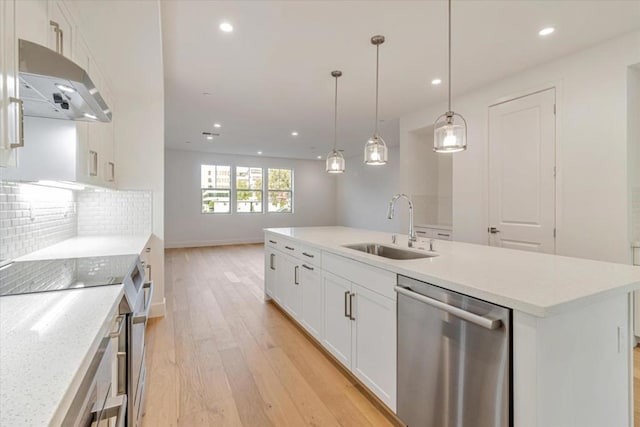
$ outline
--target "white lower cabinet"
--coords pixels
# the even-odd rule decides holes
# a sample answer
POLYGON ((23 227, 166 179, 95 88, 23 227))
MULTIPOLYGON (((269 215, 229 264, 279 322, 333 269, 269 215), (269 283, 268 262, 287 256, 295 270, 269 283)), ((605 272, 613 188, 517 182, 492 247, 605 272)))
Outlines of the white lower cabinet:
POLYGON ((325 321, 323 345, 346 367, 392 410, 396 411, 396 302, 364 287, 329 273, 325 272, 323 282, 325 305, 324 313, 325 321))
POLYGON ((303 247, 299 248, 284 241, 280 236, 267 234, 265 242, 265 293, 296 320, 308 333, 314 337, 341 363, 348 369, 373 393, 392 410, 396 411, 396 303, 393 288, 396 282, 395 274, 339 256, 303 247))
POLYGON ((396 301, 389 299, 353 282, 352 287, 352 304, 351 313, 353 320, 351 359, 351 370, 354 374, 358 378, 386 404, 395 411, 396 397, 396 301))
POLYGON ((351 290, 351 282, 327 272, 324 272, 323 279, 324 307, 324 337, 321 343, 346 367, 351 369, 352 339, 352 322, 348 314, 348 310, 349 298, 351 290))
POLYGON ((280 254, 280 265, 276 274, 282 297, 282 306, 289 314, 297 320, 300 320, 302 308, 302 288, 299 279, 299 266, 296 259, 288 255, 280 254))
POLYGON ((303 262, 300 266, 299 276, 302 289, 302 317, 301 322, 305 329, 314 336, 317 340, 322 341, 323 332, 323 310, 322 271, 318 267, 303 262))

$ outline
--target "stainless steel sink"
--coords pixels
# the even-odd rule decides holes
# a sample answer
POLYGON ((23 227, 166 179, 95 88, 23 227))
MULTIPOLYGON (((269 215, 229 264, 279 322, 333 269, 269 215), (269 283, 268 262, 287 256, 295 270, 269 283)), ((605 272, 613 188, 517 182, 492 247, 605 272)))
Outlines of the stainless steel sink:
POLYGON ((343 247, 356 250, 370 254, 396 260, 406 260, 428 258, 437 256, 437 254, 430 252, 419 252, 411 251, 389 246, 373 243, 361 243, 359 244, 344 245, 343 247))

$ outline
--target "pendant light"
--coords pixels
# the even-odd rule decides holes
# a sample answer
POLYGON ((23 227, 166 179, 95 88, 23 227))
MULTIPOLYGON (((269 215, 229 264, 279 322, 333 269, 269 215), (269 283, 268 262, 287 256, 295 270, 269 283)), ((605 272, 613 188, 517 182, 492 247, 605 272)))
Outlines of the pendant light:
POLYGON ((364 163, 368 165, 385 165, 387 162, 387 155, 388 157, 387 147, 384 141, 378 134, 378 96, 379 74, 379 47, 385 40, 384 36, 380 35, 376 35, 371 38, 371 43, 376 46, 376 95, 375 130, 374 135, 366 142, 364 150, 364 163))
POLYGON ((438 153, 452 153, 466 150, 467 146, 467 126, 466 121, 463 116, 452 111, 451 106, 451 0, 448 0, 448 111, 437 118, 434 125, 434 151, 438 153))
POLYGON ((331 72, 331 76, 335 77, 335 86, 334 109, 334 139, 333 150, 327 155, 326 162, 326 171, 333 174, 338 173, 343 173, 345 170, 345 160, 342 153, 336 149, 337 139, 337 118, 338 96, 338 78, 342 75, 342 71, 336 70, 331 72))

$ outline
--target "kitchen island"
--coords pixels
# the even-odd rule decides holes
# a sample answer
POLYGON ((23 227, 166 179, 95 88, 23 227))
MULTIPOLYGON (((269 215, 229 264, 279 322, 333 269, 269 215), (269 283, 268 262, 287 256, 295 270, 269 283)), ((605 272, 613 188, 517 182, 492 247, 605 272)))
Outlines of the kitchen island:
POLYGON ((633 426, 630 292, 640 288, 640 268, 632 266, 454 242, 435 241, 433 256, 420 259, 390 259, 343 247, 360 243, 376 243, 420 253, 428 253, 429 243, 423 240, 413 249, 408 249, 406 236, 400 236, 396 244, 391 243, 391 234, 341 227, 267 229, 265 236, 265 293, 287 312, 392 411, 396 412, 396 294, 394 290, 399 275, 411 278, 508 308, 512 310, 511 334, 513 426, 633 426), (344 323, 335 319, 353 317, 353 330, 343 335, 344 323), (370 325, 358 318, 358 309, 363 315, 370 311, 370 325), (349 316, 349 303, 354 305, 355 316, 349 316), (356 303, 349 299, 357 294, 356 303))

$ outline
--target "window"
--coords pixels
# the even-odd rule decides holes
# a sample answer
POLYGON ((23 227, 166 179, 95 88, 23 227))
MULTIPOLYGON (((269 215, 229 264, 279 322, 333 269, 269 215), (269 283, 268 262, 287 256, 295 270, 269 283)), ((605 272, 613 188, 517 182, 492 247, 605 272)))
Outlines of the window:
POLYGON ((292 169, 268 169, 268 212, 291 213, 293 210, 293 202, 292 198, 293 194, 293 173, 292 169))
POLYGON ((236 177, 236 213, 263 213, 262 203, 263 189, 263 172, 262 168, 246 167, 237 166, 235 171, 236 177))
POLYGON ((231 166, 217 165, 201 165, 201 181, 202 203, 202 213, 230 213, 231 197, 231 166))

